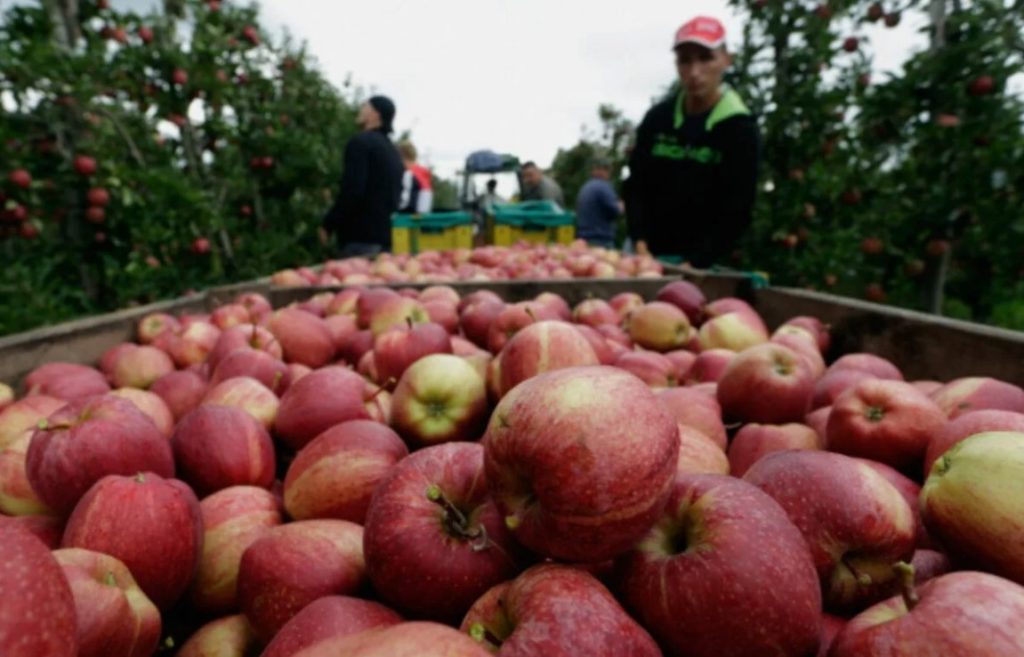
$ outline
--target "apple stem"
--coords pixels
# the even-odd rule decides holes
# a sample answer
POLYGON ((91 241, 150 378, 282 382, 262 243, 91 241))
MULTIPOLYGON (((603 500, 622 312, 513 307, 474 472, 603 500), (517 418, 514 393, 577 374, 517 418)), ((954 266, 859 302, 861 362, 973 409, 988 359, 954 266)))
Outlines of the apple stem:
POLYGON ((479 642, 486 643, 498 649, 502 645, 503 641, 496 636, 481 623, 473 623, 469 629, 469 633, 472 638, 479 642))
POLYGON ((529 316, 532 321, 536 322, 537 318, 531 306, 525 306, 524 311, 525 309, 525 313, 529 316))
POLYGON ((912 565, 904 561, 900 561, 895 564, 893 568, 900 580, 901 592, 904 602, 909 610, 913 610, 920 601, 915 585, 915 571, 912 565))
POLYGON ((846 567, 855 577, 859 585, 864 586, 870 586, 872 583, 872 578, 866 573, 859 572, 855 566, 845 558, 843 557, 842 562, 846 567))
POLYGON ((481 551, 488 547, 488 538, 485 530, 481 524, 473 528, 468 527, 469 521, 465 514, 447 498, 438 485, 434 484, 427 489, 427 498, 441 507, 445 515, 445 525, 453 534, 462 539, 475 541, 472 545, 473 551, 481 551))
POLYGON ((409 330, 413 329, 413 321, 411 316, 406 316, 406 322, 409 330))
POLYGON ((381 386, 371 395, 364 401, 367 402, 373 401, 384 392, 386 391, 386 389, 395 385, 396 381, 394 377, 389 377, 387 381, 381 386))

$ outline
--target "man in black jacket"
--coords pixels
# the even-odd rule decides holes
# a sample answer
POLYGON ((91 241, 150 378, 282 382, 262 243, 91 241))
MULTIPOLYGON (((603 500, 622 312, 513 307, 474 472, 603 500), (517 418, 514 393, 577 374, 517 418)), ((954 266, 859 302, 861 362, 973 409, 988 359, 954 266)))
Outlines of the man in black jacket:
POLYGON ((337 198, 323 220, 324 228, 336 234, 341 257, 372 256, 391 249, 391 218, 399 204, 404 168, 400 155, 388 136, 392 131, 395 107, 391 100, 383 96, 374 96, 361 106, 356 120, 363 131, 351 139, 345 148, 343 176, 337 198))
POLYGON ((637 130, 636 143, 631 156, 629 187, 626 199, 630 233, 638 251, 672 259, 680 257, 698 267, 706 267, 728 255, 750 223, 756 187, 759 143, 756 121, 737 93, 721 82, 731 60, 725 46, 725 29, 717 19, 699 16, 683 25, 677 32, 674 45, 681 92, 651 108, 637 130))

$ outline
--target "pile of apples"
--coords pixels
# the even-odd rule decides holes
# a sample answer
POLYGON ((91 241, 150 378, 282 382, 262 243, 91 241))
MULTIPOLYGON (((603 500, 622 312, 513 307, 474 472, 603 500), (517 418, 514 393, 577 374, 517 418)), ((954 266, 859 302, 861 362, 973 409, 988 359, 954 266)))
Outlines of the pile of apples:
POLYGON ((585 278, 656 278, 662 276, 663 265, 651 256, 627 255, 614 250, 588 246, 584 241, 578 240, 569 245, 540 245, 523 242, 509 247, 492 246, 444 251, 425 251, 415 255, 384 253, 371 260, 366 258, 351 258, 326 262, 319 273, 306 267, 281 270, 271 276, 271 283, 278 287, 298 287, 340 285, 363 285, 374 283, 436 282, 518 280, 543 280, 585 278))
POLYGON ((246 294, 206 315, 150 315, 138 323, 137 342, 114 345, 95 367, 53 362, 32 371, 18 400, 7 386, 0 393, 0 655, 16 657, 135 657, 173 649, 180 657, 505 656, 857 657, 1024 656, 1024 389, 990 378, 906 382, 894 363, 867 353, 847 354, 828 365, 829 328, 812 317, 794 317, 771 333, 753 307, 734 297, 710 301, 688 281, 667 284, 651 302, 631 292, 570 306, 555 293, 509 304, 487 290, 461 296, 452 288, 345 288, 276 311, 259 294, 246 294))

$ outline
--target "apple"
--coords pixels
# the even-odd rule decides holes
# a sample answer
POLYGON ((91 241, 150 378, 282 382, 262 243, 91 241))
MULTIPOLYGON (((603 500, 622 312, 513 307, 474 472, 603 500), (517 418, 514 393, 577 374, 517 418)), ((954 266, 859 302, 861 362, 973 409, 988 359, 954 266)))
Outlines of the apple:
POLYGON ((132 387, 142 389, 148 389, 156 379, 176 369, 174 363, 164 351, 155 347, 147 346, 128 345, 124 347, 118 345, 104 355, 109 357, 107 362, 109 370, 101 360, 101 369, 108 374, 108 378, 115 387, 132 387))
POLYGON ((277 338, 270 331, 263 327, 252 324, 232 327, 222 332, 206 360, 212 372, 219 365, 220 361, 236 350, 248 348, 266 352, 274 358, 283 359, 283 349, 277 338))
POLYGON ((719 475, 682 475, 676 476, 668 503, 656 524, 636 546, 619 560, 622 599, 644 626, 649 629, 669 653, 698 657, 743 657, 755 655, 811 655, 817 650, 821 637, 821 596, 815 564, 802 534, 774 499, 745 481, 719 475), (772 584, 765 587, 764 577, 769 572, 772 584))
POLYGON ((338 292, 327 305, 325 312, 326 317, 337 315, 347 315, 355 318, 357 311, 357 303, 363 291, 358 288, 354 288, 350 287, 338 292))
POLYGON ((357 634, 366 630, 391 626, 402 622, 402 618, 394 611, 378 603, 347 596, 327 596, 312 602, 287 622, 261 653, 261 657, 293 657, 307 650, 313 650, 320 644, 329 640, 357 634))
POLYGON ((412 325, 431 321, 429 314, 421 303, 411 298, 401 296, 383 301, 371 316, 369 327, 375 337, 393 329, 399 329, 410 328, 412 325))
POLYGON ((489 408, 485 383, 474 367, 460 357, 446 354, 433 354, 419 359, 403 373, 392 398, 392 426, 411 445, 428 445, 455 440, 475 440, 479 438, 488 418, 489 408))
POLYGON ((353 593, 359 588, 365 577, 362 545, 364 528, 345 520, 306 520, 273 527, 250 545, 243 554, 238 574, 238 597, 242 610, 256 634, 263 641, 271 640, 281 627, 304 607, 318 598, 328 595, 353 593))
POLYGON ((736 297, 724 297, 711 301, 705 305, 705 315, 709 318, 715 318, 730 313, 737 312, 748 315, 755 318, 760 319, 759 315, 749 303, 736 297))
POLYGON ((916 380, 909 383, 925 394, 930 396, 945 385, 941 382, 930 380, 916 380))
POLYGON ((823 355, 828 352, 831 345, 830 327, 817 318, 809 316, 797 316, 786 321, 782 326, 792 326, 802 328, 810 332, 816 339, 820 351, 823 355))
POLYGON ((282 524, 281 504, 275 494, 264 489, 251 486, 235 486, 218 491, 202 500, 199 505, 204 530, 201 553, 195 575, 188 592, 190 600, 195 608, 205 613, 226 613, 238 609, 237 594, 237 578, 242 555, 249 546, 272 528, 282 524))
POLYGON ((688 342, 691 336, 692 329, 686 314, 674 305, 659 301, 645 304, 631 313, 628 323, 628 331, 631 338, 641 347, 661 352, 671 351, 680 348, 688 342))
POLYGON ((273 392, 254 378, 243 376, 225 380, 210 388, 204 397, 200 406, 217 405, 238 408, 250 414, 262 424, 267 429, 274 427, 281 403, 273 392))
POLYGON ((713 441, 722 451, 726 450, 728 438, 722 420, 721 408, 715 397, 689 387, 687 388, 668 388, 657 391, 657 398, 661 406, 668 411, 677 423, 696 429, 713 441))
POLYGON ((829 650, 837 635, 840 633, 847 623, 847 619, 829 614, 824 613, 822 619, 823 627, 821 643, 817 657, 828 657, 829 650))
POLYGON ((334 314, 326 316, 324 321, 331 333, 334 344, 337 352, 345 342, 347 337, 359 330, 357 324, 355 316, 350 314, 334 314))
POLYGON ((804 357, 810 366, 816 379, 826 373, 826 364, 818 346, 816 338, 806 329, 790 326, 782 326, 771 336, 770 342, 786 346, 804 357))
POLYGON ((351 420, 368 419, 369 415, 364 405, 365 382, 358 374, 342 367, 332 366, 314 371, 291 385, 282 398, 273 432, 288 446, 297 451, 321 433, 333 426, 351 420))
POLYGON ((171 441, 180 478, 189 484, 200 497, 233 486, 249 485, 269 489, 274 482, 275 470, 274 446, 264 426, 246 411, 231 406, 204 405, 187 414, 174 429, 171 441))
POLYGON ((678 424, 680 448, 676 472, 690 474, 729 474, 730 470, 729 460, 725 453, 717 443, 702 432, 687 425, 678 424))
POLYGON ((494 354, 498 354, 509 340, 520 330, 530 324, 540 321, 557 319, 556 315, 549 306, 533 302, 520 302, 511 305, 505 306, 489 326, 487 340, 487 348, 494 354))
POLYGON ((579 569, 557 564, 544 564, 530 568, 512 581, 499 584, 488 591, 474 604, 462 621, 461 629, 490 651, 506 655, 587 655, 591 657, 659 657, 662 653, 648 632, 629 616, 607 589, 592 575, 579 569))
POLYGON ((8 385, 0 382, 0 411, 2 411, 14 403, 15 399, 14 389, 8 385))
POLYGON ((221 335, 221 330, 206 321, 197 321, 187 326, 182 325, 182 331, 177 334, 172 334, 169 346, 169 354, 180 369, 206 362, 208 355, 214 348, 221 335))
POLYGON ((839 395, 860 382, 867 379, 878 379, 872 374, 863 370, 847 369, 841 369, 828 371, 816 381, 812 403, 812 408, 816 409, 825 406, 831 406, 839 395))
POLYGON ((595 354, 599 364, 606 365, 612 365, 618 357, 620 353, 624 353, 625 349, 617 346, 613 347, 607 339, 593 327, 582 324, 575 324, 574 327, 586 340, 595 354))
POLYGON ((623 292, 616 295, 610 299, 609 303, 616 311, 619 315, 620 321, 625 321, 635 310, 644 305, 644 299, 638 294, 634 292, 623 292))
POLYGON ((87 549, 108 554, 122 561, 128 568, 148 598, 162 610, 167 609, 182 596, 195 573, 202 547, 203 530, 198 501, 192 491, 181 481, 141 472, 132 476, 109 475, 97 482, 80 501, 69 518, 61 546, 87 549))
POLYGON ((62 520, 53 516, 30 515, 26 516, 0 516, 0 523, 16 525, 34 536, 45 544, 51 550, 59 548, 64 528, 64 524, 62 520))
POLYGON ((287 362, 297 362, 315 369, 328 364, 334 359, 336 350, 332 334, 323 319, 315 315, 296 308, 286 308, 275 313, 271 318, 269 328, 281 345, 287 362))
POLYGON ((200 404, 208 389, 208 384, 200 375, 192 371, 182 370, 168 373, 153 383, 149 388, 149 392, 158 395, 166 404, 176 421, 200 404))
POLYGON ((284 482, 284 506, 290 516, 297 520, 328 518, 340 519, 363 524, 374 489, 408 453, 406 446, 394 431, 380 423, 368 420, 354 420, 334 426, 315 438, 298 453, 288 469, 284 482))
POLYGON ((663 388, 676 386, 678 382, 675 376, 675 368, 673 362, 661 353, 646 351, 627 351, 618 356, 614 363, 615 367, 626 371, 639 378, 652 388, 663 388))
POLYGON ((924 584, 918 589, 908 583, 902 594, 879 603, 853 618, 837 636, 829 653, 830 657, 899 657, 962 656, 1012 657, 1024 653, 1024 587, 992 575, 975 572, 956 572, 939 577, 924 584))
POLYGON ((337 355, 342 362, 352 365, 356 365, 365 355, 368 352, 372 351, 375 340, 371 331, 367 330, 360 330, 355 332, 346 334, 340 338, 337 344, 337 355))
POLYGON ((451 336, 442 326, 431 322, 415 324, 407 329, 397 328, 376 336, 373 347, 373 363, 376 369, 378 382, 384 383, 393 380, 387 387, 395 385, 409 367, 424 357, 433 354, 452 354, 451 336))
POLYGON ((572 311, 572 321, 581 324, 594 327, 604 324, 618 325, 621 321, 619 314, 609 303, 601 299, 588 299, 579 303, 572 311))
POLYGON ((959 443, 946 452, 935 462, 921 491, 920 501, 923 520, 930 534, 938 540, 958 563, 995 573, 1019 583, 1024 582, 1024 555, 1018 547, 1022 512, 1024 482, 1019 475, 1024 463, 1024 433, 996 431, 974 435, 959 443))
POLYGON ((489 497, 483 468, 484 447, 473 443, 451 443, 425 448, 402 460, 376 488, 366 515, 364 546, 368 575, 378 595, 399 610, 417 618, 457 622, 479 596, 495 585, 516 575, 522 556, 493 501, 489 497))
POLYGON ((915 546, 919 548, 932 548, 932 542, 925 529, 921 518, 919 501, 921 488, 919 484, 890 466, 868 459, 858 459, 883 476, 904 498, 913 513, 915 529, 915 546))
POLYGON ((248 309, 240 304, 234 303, 220 306, 211 312, 211 323, 215 326, 223 331, 236 326, 250 324, 254 321, 248 309))
POLYGON ((241 348, 233 351, 218 362, 212 373, 210 384, 215 386, 229 379, 240 377, 249 377, 258 381, 278 396, 283 393, 291 382, 291 377, 288 365, 266 352, 248 348, 241 348))
POLYGON ((863 371, 873 375, 877 378, 882 379, 902 381, 904 377, 897 367, 891 362, 876 355, 865 353, 847 354, 835 361, 830 367, 830 371, 845 369, 851 369, 863 371))
POLYGON ((680 280, 668 284, 656 293, 656 300, 672 304, 678 308, 686 314, 691 324, 698 325, 702 322, 706 299, 702 291, 690 281, 680 280))
POLYGON ((392 289, 384 287, 374 287, 361 292, 356 303, 356 310, 358 323, 361 329, 369 329, 371 317, 383 303, 399 297, 398 293, 392 289))
POLYGON ((467 338, 481 348, 487 348, 489 328, 506 307, 504 302, 491 300, 485 298, 466 305, 460 312, 459 319, 460 327, 467 338))
POLYGON ((945 424, 939 432, 930 439, 924 460, 924 473, 927 477, 935 461, 956 444, 975 434, 994 431, 1003 431, 1024 432, 1024 414, 1000 410, 981 410, 968 412, 945 424))
POLYGON ((911 385, 901 381, 870 379, 860 382, 840 395, 832 406, 827 425, 827 446, 832 451, 872 459, 900 469, 917 465, 921 462, 931 437, 940 431, 946 422, 945 416, 941 409, 925 395, 911 385))
POLYGON ((69 402, 107 393, 111 389, 102 373, 91 367, 71 363, 53 362, 36 368, 25 377, 24 385, 28 396, 45 395, 69 402))
POLYGON ((484 290, 477 290, 463 297, 459 300, 457 309, 461 315, 466 308, 473 304, 481 302, 489 302, 504 305, 504 302, 500 296, 491 290, 482 289, 484 290))
POLYGON ((819 442, 823 449, 827 449, 827 426, 828 418, 832 409, 830 405, 812 410, 804 419, 804 424, 815 430, 819 437, 819 442))
POLYGON ((144 345, 148 345, 152 343, 162 334, 167 332, 174 333, 180 330, 180 324, 176 318, 166 313, 157 312, 145 316, 138 323, 136 332, 139 342, 144 345))
MULTIPOLYGON (((203 626, 192 635, 177 653, 177 657, 248 657, 258 653, 261 645, 245 617, 239 614, 214 620, 203 626)), ((217 1, 211 0, 211 4, 217 1)))
POLYGON ((66 401, 45 395, 36 395, 18 400, 7 407, 0 412, 0 449, 5 448, 16 440, 25 432, 37 428, 38 423, 66 405, 66 401))
POLYGON ((423 307, 426 311, 430 322, 436 323, 444 327, 447 332, 454 335, 459 331, 459 316, 455 309, 456 305, 442 301, 431 301, 423 303, 423 307))
POLYGON ((425 288, 418 293, 419 300, 423 303, 427 303, 435 301, 442 301, 457 307, 461 300, 459 293, 453 287, 446 285, 433 285, 425 288))
POLYGON ((622 326, 606 324, 595 328, 614 348, 615 344, 631 351, 635 346, 632 339, 622 326))
POLYGON ((70 586, 75 603, 78 644, 78 657, 148 657, 155 652, 161 636, 162 625, 160 612, 140 588, 124 563, 112 556, 84 549, 68 548, 54 551, 53 556, 61 566, 70 586))
POLYGON ((11 520, 0 518, 0 543, 3 547, 4 558, 0 560, 0 654, 13 657, 78 657, 75 604, 71 589, 61 568, 49 550, 40 540, 11 520))
POLYGON ((353 634, 332 637, 295 654, 295 657, 334 657, 342 655, 364 657, 489 657, 490 653, 469 637, 450 627, 436 623, 419 621, 402 623, 369 629, 353 634))
POLYGON ((698 338, 701 351, 705 351, 713 349, 726 349, 739 352, 751 347, 768 341, 769 337, 762 320, 758 315, 735 311, 712 317, 702 324, 698 334, 698 338))
POLYGON ((895 577, 892 567, 898 561, 910 559, 914 551, 915 529, 913 512, 897 489, 875 470, 866 464, 841 454, 811 450, 789 450, 771 454, 756 462, 744 476, 744 480, 761 488, 779 503, 807 540, 820 579, 827 608, 838 610, 859 608, 884 593, 895 577))
POLYGON ((110 395, 128 400, 139 410, 143 412, 153 423, 163 436, 170 438, 174 427, 174 416, 163 399, 154 393, 136 388, 120 388, 111 392, 110 395))
POLYGON ((597 356, 587 340, 573 325, 563 321, 543 320, 524 327, 508 341, 502 351, 503 364, 500 385, 502 393, 506 393, 521 382, 545 372, 564 368, 599 364, 597 356))
POLYGON ((682 385, 687 379, 690 371, 696 361, 698 356, 693 352, 686 350, 675 350, 663 354, 673 363, 673 377, 678 385, 682 385))
POLYGON ((952 420, 972 411, 989 409, 1010 411, 1024 414, 1024 390, 1013 384, 987 377, 970 377, 953 380, 930 395, 939 407, 952 420))
POLYGON ((26 458, 26 472, 31 486, 45 504, 59 515, 67 516, 91 487, 107 475, 125 475, 143 471, 151 471, 170 478, 174 473, 174 462, 170 444, 148 417, 129 401, 110 395, 104 395, 70 403, 40 423, 31 440, 26 458))
POLYGON ((564 298, 552 292, 542 292, 535 297, 534 302, 548 308, 553 315, 552 319, 560 320, 568 322, 572 319, 572 312, 568 304, 564 298))
POLYGON ((0 449, 0 513, 9 516, 42 515, 52 515, 52 511, 42 502, 29 483, 26 471, 26 456, 32 436, 32 431, 26 431, 5 447, 0 449))
POLYGON ((737 477, 742 477, 753 464, 768 454, 780 451, 792 449, 819 450, 823 448, 822 440, 815 430, 803 424, 793 423, 777 425, 751 423, 744 426, 738 431, 728 449, 728 458, 730 465, 730 472, 737 477))
POLYGON ((603 561, 628 548, 648 528, 659 513, 678 461, 679 442, 677 426, 647 385, 630 374, 613 368, 599 366, 558 370, 529 379, 508 393, 493 412, 484 440, 486 475, 491 492, 519 542, 544 556, 578 562, 603 561))
POLYGON ((776 424, 802 420, 809 410, 814 387, 814 374, 806 360, 789 348, 776 344, 770 343, 752 347, 738 354, 729 364, 718 381, 717 396, 725 417, 744 421, 776 424))
POLYGON ((703 383, 719 381, 728 365, 736 357, 736 352, 728 349, 710 349, 700 352, 697 356, 688 372, 688 379, 693 382, 703 383))

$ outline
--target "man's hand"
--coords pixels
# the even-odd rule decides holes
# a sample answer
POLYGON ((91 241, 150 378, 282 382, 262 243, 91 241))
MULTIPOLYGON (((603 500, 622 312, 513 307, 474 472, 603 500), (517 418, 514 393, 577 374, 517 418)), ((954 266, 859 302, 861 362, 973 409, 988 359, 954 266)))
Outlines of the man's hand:
POLYGON ((646 241, 642 240, 638 240, 635 246, 636 254, 644 256, 650 256, 651 254, 648 248, 646 241))

